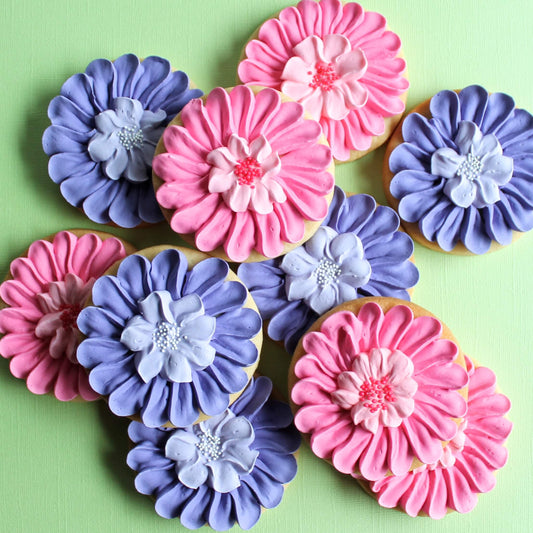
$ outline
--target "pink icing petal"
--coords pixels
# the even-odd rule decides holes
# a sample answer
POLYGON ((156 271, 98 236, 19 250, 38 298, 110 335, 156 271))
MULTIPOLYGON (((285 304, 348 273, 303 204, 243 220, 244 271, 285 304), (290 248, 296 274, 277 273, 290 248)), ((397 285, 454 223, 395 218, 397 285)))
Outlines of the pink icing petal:
POLYGON ((258 232, 256 243, 257 251, 267 257, 275 257, 283 253, 284 246, 280 236, 280 224, 278 219, 274 213, 262 214, 258 212, 253 215, 258 232))
POLYGON ((493 416, 487 414, 479 413, 477 417, 471 417, 470 404, 469 405, 468 418, 473 432, 481 434, 504 441, 509 435, 512 429, 512 422, 502 416, 506 414, 506 412, 493 416), (475 422, 475 429, 471 426, 475 422))
MULTIPOLYGON (((113 238, 109 238, 102 241, 98 250, 97 253, 87 257, 87 261, 86 276, 85 280, 99 277, 110 267, 117 261, 124 258, 127 254, 124 245, 119 239, 113 238)), ((74 251, 75 254, 84 253, 85 241, 85 235, 80 237, 74 251)))
POLYGON ((457 433, 457 424, 450 418, 443 417, 442 411, 431 405, 427 404, 417 404, 417 412, 413 416, 419 424, 424 424, 437 439, 444 442, 452 439, 457 433))
MULTIPOLYGON (((335 124, 336 129, 334 131, 336 136, 340 139, 341 137, 346 144, 345 150, 346 148, 347 158, 349 157, 349 150, 366 150, 370 148, 372 140, 372 136, 365 131, 357 109, 353 109, 343 122, 337 123, 331 123, 332 127, 335 124)), ((336 150, 339 147, 335 145, 336 150)))
POLYGON ((48 311, 48 313, 43 316, 35 327, 35 335, 40 338, 46 338, 50 337, 54 335, 57 329, 61 327, 61 322, 60 317, 62 312, 60 311, 52 312, 48 311))
MULTIPOLYGON (((303 339, 303 347, 306 353, 311 355, 315 354, 316 359, 320 360, 323 366, 327 368, 334 375, 348 369, 344 365, 343 359, 338 352, 334 343, 323 333, 322 334, 323 328, 321 332, 311 332, 305 335, 303 339)), ((297 377, 300 377, 299 372, 299 360, 295 366, 295 373, 297 377)))
POLYGON ((32 352, 39 346, 41 341, 35 338, 33 332, 29 332, 25 333, 9 333, 3 336, 0 340, 0 353, 5 359, 16 355, 25 353, 27 351, 32 352))
POLYGON ((432 518, 437 519, 445 517, 447 513, 447 488, 443 478, 441 468, 427 473, 431 484, 431 489, 429 492, 428 497, 422 509, 426 513, 432 518))
POLYGON ((351 49, 350 42, 343 35, 337 34, 329 34, 323 36, 323 57, 326 62, 332 62, 341 56, 350 55, 351 49))
POLYGON ((361 338, 360 345, 361 351, 367 351, 375 347, 380 345, 378 337, 383 320, 383 313, 380 306, 372 302, 363 305, 358 313, 357 318, 361 323, 362 329, 365 333, 364 337, 361 338))
POLYGON ((303 433, 313 433, 318 430, 329 425, 338 417, 339 409, 337 406, 331 404, 329 405, 313 405, 301 407, 295 415, 295 424, 299 431, 303 433))
POLYGON ((405 335, 408 327, 412 322, 414 318, 413 313, 409 307, 401 305, 397 305, 392 308, 385 314, 379 334, 379 338, 378 340, 379 346, 384 346, 392 350, 397 348, 400 342, 405 335))
POLYGON ((427 463, 428 464, 436 462, 440 457, 442 452, 442 443, 429 432, 426 426, 411 418, 411 417, 403 420, 402 427, 406 436, 410 443, 414 455, 423 463, 427 463))
POLYGON ((26 317, 24 313, 17 309, 11 308, 7 308, 0 311, 0 330, 8 332, 12 331, 22 333, 28 333, 34 330, 35 325, 33 321, 29 320, 26 317))
POLYGON ((392 473, 397 476, 405 474, 411 468, 413 457, 408 441, 405 437, 402 428, 393 428, 386 430, 388 441, 388 455, 387 459, 389 467, 392 473))
POLYGON ((195 241, 199 249, 206 251, 211 251, 223 245, 225 239, 231 225, 232 219, 232 211, 222 202, 211 218, 206 221, 196 233, 195 237, 195 241))
POLYGON ((496 486, 496 479, 492 472, 487 466, 483 460, 471 454, 466 454, 462 457, 460 457, 455 461, 455 466, 461 473, 467 481, 472 490, 479 493, 485 493, 490 491, 496 486))
MULTIPOLYGON (((317 221, 321 220, 326 216, 328 208, 328 203, 324 197, 318 197, 311 191, 305 188, 293 185, 291 188, 283 188, 287 196, 287 201, 291 202, 304 218, 308 220, 317 221)), ((280 174, 280 179, 283 183, 283 179, 280 174)))
POLYGON ((415 367, 415 375, 427 371, 425 370, 435 365, 439 365, 454 361, 458 353, 457 345, 453 342, 447 339, 439 339, 424 347, 418 350, 417 353, 411 356, 413 362, 415 367))
MULTIPOLYGON (((301 24, 301 19, 297 10, 292 6, 281 11, 279 19, 271 19, 266 21, 261 27, 258 34, 258 38, 268 46, 274 54, 282 59, 284 65, 295 43, 302 41, 304 33, 301 24)), ((248 47, 255 41, 251 41, 246 48, 246 53, 248 57, 252 57, 248 52, 248 47)))
POLYGON ((345 417, 344 418, 340 418, 324 428, 320 431, 316 432, 311 435, 310 444, 313 451, 317 450, 317 455, 324 458, 330 458, 336 449, 343 446, 343 444, 352 436, 353 428, 349 419, 345 417))
POLYGON ((10 360, 9 368, 13 376, 20 379, 26 379, 28 376, 39 363, 46 356, 44 352, 39 352, 39 345, 34 348, 28 345, 28 351, 17 354, 10 360))
POLYGON ((507 463, 508 452, 506 448, 499 442, 489 437, 469 432, 467 443, 465 445, 465 452, 473 453, 484 461, 488 466, 494 470, 497 470, 503 467, 507 463))
POLYGON ((214 95, 209 95, 205 102, 205 108, 208 115, 214 131, 219 132, 220 139, 225 140, 233 133, 236 131, 234 119, 234 115, 231 111, 230 106, 230 98, 226 91, 221 92, 217 91, 214 95))
POLYGON ((78 388, 80 396, 86 401, 93 401, 101 397, 97 392, 93 390, 89 383, 89 378, 85 371, 86 370, 79 366, 78 379, 78 388))
POLYGON ((471 377, 471 381, 469 384, 469 402, 476 399, 476 398, 490 395, 495 393, 496 387, 496 376, 491 370, 485 367, 478 367, 471 377))
MULTIPOLYGON (((184 128, 188 131, 189 135, 203 148, 208 151, 212 150, 220 146, 224 143, 221 132, 216 129, 205 109, 205 107, 201 99, 193 99, 183 108, 180 114, 180 118, 184 128)), ((227 92, 222 89, 216 89, 212 92, 222 91, 227 92)))
POLYGON ((379 426, 377 431, 372 437, 365 449, 361 454, 359 460, 359 469, 363 477, 368 480, 375 480, 383 478, 387 473, 388 469, 386 447, 387 436, 386 435, 383 428, 379 426))
POLYGON ((76 333, 71 330, 71 328, 66 328, 60 327, 50 341, 49 352, 52 358, 62 360, 65 358, 71 361, 75 361, 75 353, 78 342, 76 333))
POLYGON ((442 334, 442 324, 435 318, 427 316, 422 316, 414 319, 408 331, 404 336, 402 341, 398 345, 398 349, 404 353, 413 356, 418 350, 422 348, 433 340, 437 339, 442 334))
MULTIPOLYGON (((279 19, 282 24, 288 38, 293 46, 288 50, 292 51, 292 48, 295 44, 300 42, 309 34, 306 30, 301 14, 300 10, 292 6, 281 11, 279 15, 279 19)), ((267 42, 267 35, 262 35, 260 30, 259 38, 267 42)))
MULTIPOLYGON (((280 63, 279 69, 272 69, 261 60, 247 59, 239 63, 238 72, 240 80, 244 83, 251 85, 272 88, 279 90, 280 88, 279 82, 284 64, 280 63)), ((253 47, 261 48, 255 44, 259 41, 251 41, 246 48, 248 57, 252 57, 261 52, 256 52, 253 47)))
MULTIPOLYGON (((203 225, 209 219, 219 206, 223 199, 218 195, 207 195, 199 203, 191 205, 178 211, 174 212, 171 218, 170 224, 173 230, 177 233, 184 234, 193 233, 203 225)), ((160 203, 163 204, 162 199, 163 194, 158 194, 163 191, 163 187, 158 190, 157 196, 160 203)))
POLYGON ((371 136, 379 136, 383 134, 385 130, 385 125, 383 116, 371 106, 372 98, 371 94, 369 93, 368 99, 370 104, 360 108, 356 108, 351 112, 357 115, 363 132, 371 136))
POLYGON ((347 108, 356 108, 364 106, 368 100, 368 91, 362 84, 355 80, 348 80, 340 86, 343 93, 343 96, 348 104, 347 108))
POLYGON ((328 3, 335 4, 340 4, 340 8, 342 9, 342 17, 336 24, 332 22, 331 33, 340 33, 348 37, 347 32, 348 29, 356 30, 363 21, 364 13, 362 6, 354 2, 350 2, 343 4, 338 0, 328 0, 328 3))
MULTIPOLYGON (((170 125, 164 130, 163 135, 164 146, 168 153, 173 154, 182 155, 184 160, 188 160, 197 165, 205 165, 205 158, 210 151, 197 142, 183 126, 170 125)), ((164 153, 155 156, 153 163, 153 168, 156 174, 162 179, 166 181, 172 178, 172 174, 167 178, 166 174, 159 166, 159 160, 164 159, 169 156, 164 153)))
POLYGON ((56 263, 62 272, 72 272, 72 257, 75 251, 78 239, 73 233, 66 231, 61 231, 56 234, 53 239, 53 252, 55 257, 56 263))
POLYGON ((468 383, 468 376, 465 370, 457 364, 446 365, 446 372, 443 372, 443 367, 431 367, 424 371, 423 375, 424 385, 427 386, 432 386, 451 389, 459 389, 465 387, 468 383))
MULTIPOLYGON (((283 189, 276 179, 265 179, 263 180, 267 188, 269 195, 270 199, 274 202, 283 203, 285 202, 287 198, 283 189)), ((277 217, 279 221, 279 216, 277 216, 277 217)), ((288 240, 287 238, 283 240, 288 240)), ((292 240, 288 242, 293 242, 292 240)))
POLYGON ((30 316, 35 316, 35 320, 40 314, 40 308, 36 299, 35 293, 31 291, 20 281, 14 279, 4 281, 0 286, 0 297, 7 305, 15 307, 20 307, 25 309, 27 313, 34 313, 30 316))
POLYGON ((323 389, 330 391, 335 390, 337 386, 336 378, 337 374, 336 370, 331 371, 322 361, 315 356, 309 354, 300 358, 297 363, 298 371, 297 375, 300 379, 311 378, 318 382, 322 383, 323 389))
POLYGON ((422 376, 418 375, 417 378, 419 384, 419 388, 415 396, 415 402, 422 402, 433 406, 452 417, 459 418, 464 416, 467 408, 465 399, 458 393, 454 390, 439 389, 437 390, 432 386, 426 387, 422 382, 422 376))
POLYGON ((79 368, 71 363, 66 357, 61 363, 53 390, 56 398, 61 401, 69 401, 75 398, 78 394, 78 376, 79 368))
POLYGON ((225 252, 231 260, 241 262, 248 258, 255 245, 255 234, 253 220, 249 212, 246 211, 242 213, 236 213, 233 218, 232 223, 228 231, 228 237, 224 245, 225 252))
POLYGON ((407 514, 412 517, 417 517, 427 497, 430 488, 428 476, 413 476, 414 478, 409 491, 405 492, 401 500, 401 504, 407 514))
POLYGON ((387 508, 394 508, 398 506, 400 499, 406 490, 409 490, 414 481, 414 476, 406 475, 402 476, 390 476, 374 482, 370 485, 372 491, 378 493, 378 501, 381 506, 387 508))
POLYGON ((370 40, 374 40, 382 37, 386 28, 386 19, 381 14, 374 12, 370 12, 366 11, 364 15, 363 19, 356 29, 357 42, 358 46, 361 46, 370 40))
POLYGON ((47 241, 39 240, 31 244, 28 250, 27 256, 29 261, 38 266, 39 275, 42 280, 48 282, 62 279, 63 273, 56 263, 54 255, 53 244, 47 241))
POLYGON ((315 381, 312 379, 305 379, 297 382, 292 389, 291 396, 293 402, 299 405, 326 405, 331 403, 330 393, 331 389, 329 390, 325 389, 323 385, 319 380, 315 381))
POLYGON ((18 258, 13 261, 10 266, 11 275, 16 280, 24 280, 23 282, 26 288, 33 293, 36 294, 40 292, 44 292, 45 288, 47 287, 48 281, 43 278, 34 264, 26 257, 18 258))
MULTIPOLYGON (((249 88, 237 86, 231 93, 234 116, 238 112, 233 101, 233 97, 236 92, 241 95, 237 100, 246 100, 247 97, 251 98, 250 111, 240 119, 239 134, 251 141, 252 141, 260 135, 265 135, 270 143, 271 134, 268 126, 278 113, 284 113, 286 106, 282 106, 279 93, 270 89, 266 89, 259 92, 254 99, 252 91, 249 88)), ((234 123, 239 124, 236 118, 234 123)))
POLYGON ((448 507, 462 513, 470 512, 475 507, 478 499, 477 494, 472 492, 467 481, 458 469, 443 469, 442 474, 449 488, 448 491, 448 507))
MULTIPOLYGON (((209 153, 206 158, 206 161, 213 167, 210 173, 212 176, 213 170, 220 170, 228 173, 232 172, 239 159, 245 159, 249 154, 244 152, 249 150, 243 147, 242 139, 235 135, 231 135, 228 143, 228 147, 221 147, 214 150, 209 153)), ((209 191, 212 192, 219 192, 217 191, 209 191)))
POLYGON ((349 440, 348 440, 337 446, 331 455, 331 459, 334 466, 337 470, 343 473, 350 474, 354 472, 355 470, 361 454, 367 447, 372 437, 372 434, 360 428, 355 428, 349 440))
POLYGON ((510 409, 511 405, 509 399, 503 395, 499 394, 498 395, 476 398, 469 402, 469 411, 473 419, 485 416, 501 416, 507 413, 510 409))
POLYGON ((338 33, 334 29, 341 20, 343 15, 342 4, 339 0, 323 0, 320 4, 322 15, 321 25, 317 22, 315 26, 315 30, 317 34, 324 35, 331 33, 338 33))
MULTIPOLYGON (((90 267, 90 259, 96 255, 100 251, 101 240, 96 234, 87 234, 79 238, 76 248, 77 253, 74 253, 71 261, 72 273, 76 275, 84 281, 88 281, 90 277, 89 273, 90 267)), ((102 270, 99 275, 103 274, 102 270)))
MULTIPOLYGON (((285 123, 283 116, 275 118, 271 125, 274 132, 270 138, 271 148, 281 156, 293 150, 297 149, 306 148, 311 149, 318 142, 322 132, 320 124, 314 121, 297 118, 300 113, 294 112, 295 122, 289 122, 290 116, 285 123)), ((330 163, 330 157, 326 150, 323 154, 325 159, 321 164, 321 170, 325 169, 330 163)))
POLYGON ((30 391, 35 394, 46 394, 52 390, 62 361, 54 359, 53 358, 44 356, 31 372, 29 374, 27 378, 27 386, 30 391))

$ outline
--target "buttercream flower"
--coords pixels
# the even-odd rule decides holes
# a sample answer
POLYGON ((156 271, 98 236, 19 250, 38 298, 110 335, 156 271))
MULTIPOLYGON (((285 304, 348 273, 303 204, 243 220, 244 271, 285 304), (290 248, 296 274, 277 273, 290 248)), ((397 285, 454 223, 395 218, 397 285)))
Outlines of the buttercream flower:
POLYGON ((164 219, 155 199, 151 178, 151 163, 157 142, 164 128, 189 100, 201 96, 202 92, 196 89, 190 89, 188 77, 182 71, 172 71, 169 62, 163 58, 152 56, 140 61, 135 55, 127 54, 112 62, 101 58, 91 62, 84 73, 74 75, 63 84, 60 95, 54 98, 49 105, 48 114, 52 124, 43 134, 43 149, 50 157, 48 170, 51 179, 60 185, 62 194, 71 205, 82 209, 91 220, 101 223, 111 222, 123 227, 134 227, 143 222, 154 223, 164 219))
POLYGON ((366 296, 389 296, 409 300, 407 289, 418 282, 418 270, 410 260, 413 252, 413 243, 410 237, 399 230, 399 218, 393 210, 384 206, 377 206, 375 200, 367 195, 354 195, 347 198, 342 190, 336 187, 329 211, 323 225, 311 239, 282 258, 255 263, 246 263, 239 266, 239 276, 248 287, 264 319, 269 321, 267 330, 270 337, 277 341, 284 341, 288 351, 292 353, 302 335, 323 313, 344 302, 366 296))
POLYGON ((459 428, 453 419, 465 416, 466 403, 459 390, 467 384, 468 377, 464 368, 454 361, 459 357, 457 345, 443 336, 442 322, 417 310, 416 318, 411 308, 393 301, 386 312, 375 302, 353 305, 359 312, 339 311, 329 316, 318 329, 307 333, 303 338, 301 351, 295 355, 294 373, 296 380, 291 392, 292 401, 299 407, 294 420, 299 430, 311 435, 311 448, 316 455, 331 461, 340 472, 360 474, 366 480, 379 480, 389 473, 402 476, 411 469, 415 458, 424 463, 433 463, 441 457, 443 444, 455 437, 459 428))
POLYGON ((76 350, 80 341, 80 336, 76 323, 77 317, 89 297, 93 283, 114 263, 127 255, 122 241, 110 236, 104 238, 92 233, 78 234, 64 231, 56 234, 51 241, 41 240, 34 242, 28 249, 27 256, 15 259, 10 266, 11 277, 0 285, 0 296, 7 307, 0 311, 0 333, 5 334, 0 341, 0 355, 10 359, 10 371, 16 377, 25 379, 29 390, 36 394, 53 393, 58 400, 69 401, 78 396, 85 400, 94 400, 100 396, 90 386, 85 369, 77 363, 76 350))
POLYGON ((205 102, 194 100, 183 109, 178 120, 165 130, 160 149, 154 159, 156 195, 174 231, 180 234, 193 234, 196 247, 203 251, 222 249, 231 260, 244 261, 255 251, 263 256, 272 257, 282 254, 292 244, 297 243, 326 216, 329 199, 334 183, 330 148, 320 142, 322 135, 319 123, 304 117, 303 107, 299 104, 282 100, 280 93, 270 89, 263 89, 255 93, 248 87, 238 86, 228 91, 218 87, 208 95, 205 102))
POLYGON ((245 287, 230 273, 227 262, 214 258, 205 258, 189 269, 187 257, 178 249, 168 249, 158 253, 150 260, 142 255, 133 255, 122 261, 115 276, 104 276, 95 282, 92 293, 93 306, 83 309, 78 319, 78 327, 88 337, 78 347, 78 359, 90 372, 89 380, 94 389, 109 398, 109 408, 119 416, 139 415, 147 426, 156 427, 168 424, 184 427, 197 421, 200 411, 210 416, 219 415, 245 386, 258 361, 260 340, 261 320, 256 310, 247 303, 248 295, 245 287))
POLYGON ((370 484, 370 488, 383 507, 399 507, 412 517, 423 513, 435 519, 444 517, 449 509, 462 513, 471 511, 477 503, 479 493, 484 493, 493 489, 496 482, 494 473, 505 465, 508 454, 504 444, 512 428, 512 423, 504 417, 510 408, 510 402, 504 395, 496 393, 496 378, 493 372, 486 367, 471 367, 469 371, 470 379, 468 391, 468 410, 457 437, 444 448, 442 456, 436 464, 424 465, 402 476, 391 476, 370 484))
POLYGON ((155 497, 155 512, 166 518, 178 518, 185 527, 195 529, 207 524, 215 530, 227 530, 237 523, 243 529, 249 529, 259 520, 262 510, 276 507, 282 499, 285 484, 294 478, 297 466, 294 454, 300 443, 299 435, 292 423, 292 416, 289 405, 269 399, 272 385, 268 378, 260 377, 251 382, 241 396, 229 409, 219 416, 189 427, 175 430, 167 429, 150 429, 137 422, 130 423, 129 436, 136 446, 128 453, 128 465, 137 472, 135 483, 138 492, 155 497))
POLYGON ((413 113, 405 119, 402 129, 403 142, 392 151, 388 165, 393 175, 390 184, 390 203, 396 205, 401 218, 416 225, 423 242, 437 243, 444 251, 453 251, 456 246, 464 245, 469 252, 480 254, 487 252, 494 242, 504 245, 511 243, 515 231, 527 231, 533 227, 533 175, 529 163, 530 144, 533 137, 533 118, 526 110, 516 109, 512 97, 501 93, 489 94, 480 86, 470 86, 457 93, 450 91, 443 91, 434 96, 429 103, 429 111, 422 110, 423 114, 413 113))
POLYGON ((391 130, 391 117, 396 116, 396 122, 405 109, 402 97, 408 88, 408 80, 404 77, 405 61, 399 56, 401 44, 397 35, 387 30, 385 18, 377 13, 365 12, 359 4, 351 2, 344 4, 339 0, 303 0, 296 6, 283 9, 278 16, 265 22, 259 30, 257 38, 247 44, 244 59, 237 68, 242 83, 274 88, 301 102, 321 124, 336 160, 343 161, 350 159, 352 151, 365 151, 382 143, 391 130), (384 136, 379 143, 373 139, 384 136))

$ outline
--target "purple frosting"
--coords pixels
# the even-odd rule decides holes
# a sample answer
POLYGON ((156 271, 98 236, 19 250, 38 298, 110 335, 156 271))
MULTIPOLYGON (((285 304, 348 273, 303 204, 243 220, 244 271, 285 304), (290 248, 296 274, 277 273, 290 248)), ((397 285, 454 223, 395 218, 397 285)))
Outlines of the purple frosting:
POLYGON ((75 74, 63 84, 60 94, 51 101, 47 112, 52 123, 43 134, 43 149, 51 157, 48 166, 50 178, 60 185, 61 193, 70 204, 83 210, 90 219, 99 223, 114 223, 122 227, 134 227, 143 222, 154 223, 164 219, 155 199, 151 178, 151 162, 156 144, 164 128, 189 100, 203 95, 200 90, 190 89, 187 75, 180 71, 172 71, 169 62, 163 58, 152 56, 141 61, 135 55, 127 54, 112 62, 105 59, 98 59, 90 63, 84 73, 75 74))
POLYGON ((493 241, 505 245, 511 243, 513 231, 527 231, 533 228, 533 116, 524 110, 515 108, 515 103, 510 96, 500 93, 489 94, 483 87, 469 85, 458 94, 452 91, 442 91, 432 98, 430 104, 430 120, 415 112, 404 120, 402 131, 404 142, 393 150, 388 164, 395 175, 390 184, 390 193, 400 201, 398 210, 402 219, 417 224, 422 234, 428 241, 435 242, 445 251, 450 251, 461 241, 470 252, 481 254, 488 251, 493 241))
MULTIPOLYGON (((259 520, 262 508, 270 509, 278 505, 282 498, 285 484, 291 481, 296 474, 297 466, 293 455, 299 447, 300 437, 293 424, 293 418, 288 404, 270 400, 272 385, 267 377, 259 377, 251 382, 238 400, 218 419, 205 425, 205 431, 195 426, 176 430, 168 429, 150 429, 138 422, 132 422, 129 427, 129 436, 136 445, 130 452, 127 459, 128 464, 136 473, 135 486, 140 493, 155 497, 155 511, 164 518, 179 518, 186 528, 196 529, 206 524, 216 530, 228 530, 237 522, 242 529, 249 529, 259 520), (238 483, 236 487, 228 491, 220 491, 213 488, 213 479, 207 471, 222 470, 224 452, 239 456, 227 472, 228 477, 232 478, 237 470, 243 471, 228 486, 238 483), (180 481, 180 474, 187 465, 198 464, 197 470, 207 472, 204 482, 200 483, 196 475, 193 482, 185 475, 188 485, 199 485, 194 489, 180 481), (219 437, 219 442, 209 436, 219 437), (239 454, 239 449, 247 451, 239 454)), ((224 486, 229 482, 219 480, 224 486)))
POLYGON ((407 289, 415 285, 419 277, 417 268, 410 260, 414 246, 410 237, 399 230, 399 218, 393 210, 384 206, 378 206, 371 196, 359 194, 347 198, 342 189, 336 187, 329 211, 323 225, 335 231, 324 231, 317 242, 281 258, 255 263, 243 263, 238 270, 239 276, 248 287, 264 319, 269 321, 267 333, 273 340, 285 342, 286 350, 292 353, 301 337, 323 312, 345 301, 368 296, 387 296, 410 300, 407 289), (319 249, 324 251, 324 262, 317 261, 319 249), (304 277, 307 277, 307 296, 299 290, 304 287, 304 277), (298 285, 293 286, 297 268, 303 274, 297 278, 298 285), (318 296, 324 297, 319 304, 313 303, 318 296), (371 266, 369 278, 367 266, 371 266), (324 307, 324 300, 330 304, 324 307))
POLYGON ((93 306, 85 308, 78 317, 78 327, 87 337, 79 346, 77 356, 80 363, 90 370, 89 383, 99 393, 109 397, 109 406, 114 413, 120 416, 139 414, 146 425, 156 428, 169 422, 176 426, 186 426, 196 421, 200 410, 211 417, 221 413, 229 406, 229 395, 241 391, 249 380, 244 368, 258 361, 258 349, 251 340, 261 330, 261 318, 255 310, 243 307, 247 299, 247 291, 241 282, 225 280, 230 268, 225 261, 214 258, 205 259, 189 270, 185 254, 170 248, 160 253, 151 261, 140 255, 128 256, 120 265, 116 276, 104 276, 95 282, 92 294, 93 306), (182 365, 180 369, 173 368, 176 363, 182 365))

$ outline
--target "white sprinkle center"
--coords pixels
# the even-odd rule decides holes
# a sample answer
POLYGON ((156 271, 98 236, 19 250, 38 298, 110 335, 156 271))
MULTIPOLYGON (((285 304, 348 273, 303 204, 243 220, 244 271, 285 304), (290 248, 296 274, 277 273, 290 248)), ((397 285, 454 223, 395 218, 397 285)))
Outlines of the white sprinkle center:
POLYGON ((138 148, 142 148, 144 138, 143 131, 137 126, 124 126, 117 134, 120 142, 126 150, 131 150, 133 147, 138 148))
POLYGON ((464 161, 462 162, 457 171, 457 175, 460 177, 464 177, 468 180, 473 181, 479 178, 483 169, 483 165, 480 158, 476 156, 471 153, 469 153, 464 161))
POLYGON ((340 276, 341 272, 341 267, 336 263, 326 258, 322 258, 319 262, 314 272, 315 277, 316 275, 317 283, 320 287, 324 287, 334 281, 340 276))
POLYGON ((165 352, 177 349, 178 345, 182 338, 180 334, 180 329, 176 323, 161 322, 153 332, 153 341, 159 349, 160 351, 165 352))
POLYGON ((206 430, 199 435, 199 441, 196 445, 201 454, 209 460, 215 460, 219 458, 222 454, 221 445, 221 441, 220 437, 213 435, 210 430, 206 430))

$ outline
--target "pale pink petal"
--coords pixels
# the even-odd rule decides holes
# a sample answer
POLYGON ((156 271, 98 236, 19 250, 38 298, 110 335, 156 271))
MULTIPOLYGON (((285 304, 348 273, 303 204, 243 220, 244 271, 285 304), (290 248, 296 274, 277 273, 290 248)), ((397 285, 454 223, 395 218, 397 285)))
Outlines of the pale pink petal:
POLYGON ((323 56, 325 61, 329 63, 335 61, 339 56, 348 55, 351 51, 351 46, 349 40, 345 36, 338 34, 330 34, 324 36, 323 39, 324 46, 323 49, 323 56))
POLYGON ((323 91, 319 89, 315 89, 311 94, 301 99, 300 102, 304 107, 307 112, 316 120, 319 120, 322 115, 322 110, 324 106, 324 102, 323 91))
POLYGON ((252 194, 252 191, 250 187, 246 185, 242 186, 235 184, 224 196, 224 198, 229 207, 235 212, 240 213, 247 211, 249 206, 252 194))
POLYGON ((287 197, 280 184, 274 179, 267 180, 269 181, 264 180, 266 186, 269 192, 270 198, 273 202, 281 203, 286 201, 287 197))
MULTIPOLYGON (((236 156, 235 150, 227 147, 221 147, 210 152, 206 157, 206 161, 211 166, 229 173, 233 171, 238 159, 244 159, 248 155, 236 156)), ((242 144, 242 139, 236 136, 232 135, 229 141, 233 140, 233 144, 242 144)))
POLYGON ((293 81, 284 81, 281 85, 280 90, 285 94, 296 101, 300 101, 305 98, 309 96, 314 90, 309 84, 310 83, 305 83, 293 81))
POLYGON ((347 103, 347 107, 352 108, 362 107, 367 104, 368 98, 368 92, 367 88, 356 80, 343 80, 343 83, 340 84, 340 87, 343 92, 344 97, 347 103))
POLYGON ((60 319, 62 311, 56 311, 58 312, 44 314, 35 327, 35 335, 39 338, 47 338, 53 336, 59 328, 61 328, 62 323, 60 319))
POLYGON ((273 153, 268 141, 264 135, 260 135, 250 143, 249 150, 249 155, 254 158, 260 163, 264 170, 277 165, 279 161, 277 154, 273 153))
MULTIPOLYGON (((227 144, 231 158, 232 165, 238 161, 246 158, 251 155, 251 151, 247 140, 234 134, 232 134, 229 139, 227 144)), ((221 149, 224 150, 224 148, 221 149)))
POLYGON ((348 115, 349 109, 346 105, 344 94, 342 90, 335 85, 331 90, 323 92, 323 108, 321 114, 330 118, 333 120, 342 120, 348 115))
POLYGON ((358 79, 363 76, 368 66, 368 62, 364 53, 361 49, 354 49, 356 50, 351 50, 337 58, 335 62, 336 68, 336 72, 339 77, 346 77, 358 79))
POLYGON ((247 187, 250 192, 251 196, 250 203, 252 208, 260 215, 265 215, 271 213, 273 210, 273 206, 269 196, 269 192, 265 184, 260 181, 257 181, 254 189, 247 187))
MULTIPOLYGON (((313 76, 313 69, 316 59, 310 62, 305 62, 300 56, 294 56, 289 59, 284 68, 281 78, 285 83, 290 82, 294 85, 300 85, 309 86, 309 84, 312 80, 313 76)), ((298 99, 284 89, 284 84, 282 84, 282 91, 286 94, 293 98, 298 99)))
POLYGON ((236 184, 236 179, 233 170, 229 172, 216 167, 212 167, 209 177, 209 184, 208 189, 210 193, 223 193, 228 191, 236 184))
POLYGON ((294 47, 293 50, 294 55, 299 56, 304 64, 309 65, 313 65, 318 61, 330 62, 324 56, 324 43, 321 38, 315 35, 310 35, 294 47))

